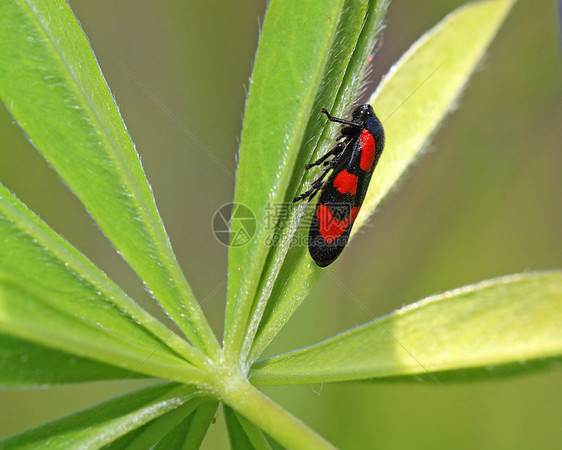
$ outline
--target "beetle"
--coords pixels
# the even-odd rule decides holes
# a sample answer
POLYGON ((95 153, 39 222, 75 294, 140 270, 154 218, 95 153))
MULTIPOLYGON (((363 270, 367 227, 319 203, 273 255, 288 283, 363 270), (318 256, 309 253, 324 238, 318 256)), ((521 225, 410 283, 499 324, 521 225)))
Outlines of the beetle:
POLYGON ((358 105, 353 111, 351 121, 334 117, 323 107, 320 112, 325 114, 329 121, 343 124, 337 144, 328 152, 312 163, 304 166, 306 170, 319 165, 326 167, 319 177, 314 181, 309 190, 294 198, 293 203, 306 199, 310 201, 320 192, 309 231, 308 246, 311 257, 319 267, 326 267, 336 260, 346 245, 355 220, 365 197, 371 177, 384 148, 385 137, 383 128, 372 107, 368 104, 358 105))

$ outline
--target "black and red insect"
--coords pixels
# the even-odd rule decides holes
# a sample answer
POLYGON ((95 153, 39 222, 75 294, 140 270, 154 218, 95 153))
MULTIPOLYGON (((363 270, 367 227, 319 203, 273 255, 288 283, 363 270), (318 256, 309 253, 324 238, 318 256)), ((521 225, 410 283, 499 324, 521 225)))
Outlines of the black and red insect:
POLYGON ((311 189, 294 198, 294 203, 307 198, 309 202, 320 190, 320 195, 313 215, 309 233, 308 245, 310 254, 318 266, 325 267, 334 262, 343 250, 348 240, 355 220, 365 197, 372 174, 384 149, 384 130, 371 105, 365 104, 355 108, 350 121, 334 117, 325 109, 320 110, 330 121, 343 124, 336 146, 316 161, 305 166, 306 170, 321 165, 326 167, 318 179, 312 183, 311 189), (329 173, 328 179, 324 180, 329 173), (332 156, 331 160, 327 161, 332 156))

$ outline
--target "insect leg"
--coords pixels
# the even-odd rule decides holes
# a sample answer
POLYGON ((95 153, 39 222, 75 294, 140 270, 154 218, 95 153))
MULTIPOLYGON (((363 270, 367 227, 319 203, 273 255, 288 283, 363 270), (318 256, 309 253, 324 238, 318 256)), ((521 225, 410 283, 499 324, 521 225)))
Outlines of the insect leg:
POLYGON ((293 199, 293 202, 297 202, 304 199, 308 197, 309 202, 317 193, 321 189, 323 185, 323 180, 331 169, 332 167, 330 166, 324 170, 320 177, 311 184, 311 188, 307 191, 293 199))
POLYGON ((317 166, 324 162, 325 160, 331 156, 336 156, 340 154, 345 148, 346 144, 342 142, 339 142, 334 148, 325 154, 316 161, 310 164, 305 164, 305 169, 309 169, 312 167, 317 166))

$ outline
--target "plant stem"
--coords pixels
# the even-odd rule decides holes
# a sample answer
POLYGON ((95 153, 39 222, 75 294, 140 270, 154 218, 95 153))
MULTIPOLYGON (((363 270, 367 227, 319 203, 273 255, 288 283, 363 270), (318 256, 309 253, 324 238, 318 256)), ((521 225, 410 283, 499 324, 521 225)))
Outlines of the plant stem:
POLYGON ((244 379, 235 376, 221 380, 221 389, 219 393, 222 401, 266 432, 280 444, 289 449, 334 449, 335 447, 287 411, 275 403, 244 379))

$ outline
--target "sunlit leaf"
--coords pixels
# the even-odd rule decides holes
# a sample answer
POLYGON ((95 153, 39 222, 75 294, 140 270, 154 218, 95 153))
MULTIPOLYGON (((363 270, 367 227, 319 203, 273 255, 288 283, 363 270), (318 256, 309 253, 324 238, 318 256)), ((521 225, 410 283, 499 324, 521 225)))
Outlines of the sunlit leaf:
POLYGON ((306 348, 257 362, 251 369, 251 381, 255 384, 298 384, 354 380, 387 379, 412 376, 428 376, 433 382, 439 382, 441 372, 449 379, 470 379, 472 371, 479 377, 494 377, 496 371, 506 368, 509 372, 531 370, 538 364, 548 364, 551 359, 562 359, 562 271, 515 275, 483 282, 444 293, 402 308, 394 313, 306 348))

